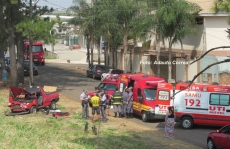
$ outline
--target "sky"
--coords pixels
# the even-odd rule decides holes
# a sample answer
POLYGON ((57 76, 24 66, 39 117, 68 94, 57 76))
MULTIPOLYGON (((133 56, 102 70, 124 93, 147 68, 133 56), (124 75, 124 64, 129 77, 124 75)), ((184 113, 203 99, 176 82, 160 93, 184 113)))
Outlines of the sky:
POLYGON ((36 4, 39 6, 46 6, 47 4, 48 7, 59 8, 67 8, 71 6, 72 4, 73 6, 73 0, 38 0, 40 1, 36 4))

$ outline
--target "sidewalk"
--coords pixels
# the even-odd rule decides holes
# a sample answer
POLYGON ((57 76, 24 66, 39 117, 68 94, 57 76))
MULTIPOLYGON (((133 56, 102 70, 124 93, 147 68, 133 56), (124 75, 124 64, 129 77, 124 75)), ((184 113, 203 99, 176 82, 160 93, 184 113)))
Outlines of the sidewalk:
MULTIPOLYGON (((54 47, 54 52, 56 55, 57 53, 58 59, 46 59, 46 62, 49 63, 66 63, 75 64, 77 65, 77 69, 80 69, 86 71, 87 68, 88 70, 88 63, 86 61, 87 57, 86 52, 87 54, 87 50, 83 48, 79 49, 75 49, 71 50, 68 48, 70 47, 63 44, 57 43, 54 47)), ((52 47, 49 45, 44 45, 44 49, 45 47, 47 51, 52 51, 52 47)), ((94 50, 94 57, 96 53, 97 55, 97 50, 94 50)), ((94 62, 94 64, 99 64, 96 62, 94 62)), ((101 63, 101 65, 104 65, 104 63, 101 63)))

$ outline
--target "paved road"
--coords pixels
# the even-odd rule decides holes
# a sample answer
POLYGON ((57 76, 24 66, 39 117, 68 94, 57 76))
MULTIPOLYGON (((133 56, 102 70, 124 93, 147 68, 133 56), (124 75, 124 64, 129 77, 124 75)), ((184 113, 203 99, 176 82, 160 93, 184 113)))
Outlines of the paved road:
MULTIPOLYGON (((74 99, 79 100, 79 96, 82 91, 83 88, 87 88, 89 90, 93 90, 95 86, 97 86, 100 82, 100 80, 95 80, 86 77, 85 73, 76 69, 76 66, 80 66, 77 64, 65 64, 51 63, 47 63, 46 66, 38 66, 39 70, 39 75, 35 77, 35 81, 39 82, 45 85, 53 85, 58 87, 58 91, 65 94, 74 99)), ((209 132, 218 129, 218 127, 197 126, 195 129, 189 130, 184 130, 179 127, 179 124, 176 124, 175 129, 176 127, 175 136, 176 138, 198 146, 204 148, 206 148, 206 137, 209 132)), ((141 125, 151 128, 159 129, 162 133, 163 134, 164 127, 164 123, 163 122, 155 121, 148 122, 146 123, 142 122, 140 117, 135 117, 135 118, 131 120, 141 125)))

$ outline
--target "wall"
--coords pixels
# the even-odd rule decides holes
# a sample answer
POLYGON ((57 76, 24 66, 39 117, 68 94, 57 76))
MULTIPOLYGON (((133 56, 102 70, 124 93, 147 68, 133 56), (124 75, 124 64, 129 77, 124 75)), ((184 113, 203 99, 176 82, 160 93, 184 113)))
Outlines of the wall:
MULTIPOLYGON (((212 48, 222 46, 226 46, 230 44, 230 41, 227 36, 228 36, 228 33, 224 31, 229 27, 229 26, 227 22, 227 17, 222 17, 218 16, 220 17, 206 17, 205 19, 205 23, 206 31, 205 29, 206 34, 207 50, 211 49, 212 48)), ((226 49, 220 49, 223 50, 228 50, 226 49)))

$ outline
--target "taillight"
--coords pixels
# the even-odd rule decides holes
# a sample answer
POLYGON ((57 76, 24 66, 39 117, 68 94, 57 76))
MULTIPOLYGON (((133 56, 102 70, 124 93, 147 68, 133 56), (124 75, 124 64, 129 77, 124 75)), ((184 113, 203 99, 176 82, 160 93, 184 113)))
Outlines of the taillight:
POLYGON ((98 73, 99 73, 102 71, 100 70, 95 71, 98 73))
POLYGON ((40 58, 43 58, 43 55, 40 55, 40 58))

